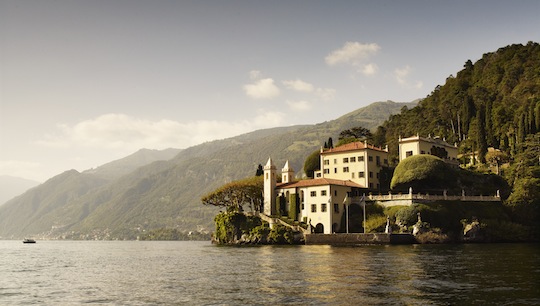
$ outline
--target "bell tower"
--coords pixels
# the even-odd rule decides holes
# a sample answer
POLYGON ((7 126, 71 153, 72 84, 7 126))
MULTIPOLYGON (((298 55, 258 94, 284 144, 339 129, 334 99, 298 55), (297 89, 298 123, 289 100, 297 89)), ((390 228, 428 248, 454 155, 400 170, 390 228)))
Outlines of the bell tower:
POLYGON ((294 179, 294 171, 289 165, 289 161, 287 160, 282 170, 282 183, 289 183, 293 181, 294 179))
POLYGON ((264 167, 264 205, 263 214, 270 216, 276 214, 276 209, 275 205, 276 199, 275 191, 276 185, 276 168, 271 158, 269 158, 266 165, 264 167))

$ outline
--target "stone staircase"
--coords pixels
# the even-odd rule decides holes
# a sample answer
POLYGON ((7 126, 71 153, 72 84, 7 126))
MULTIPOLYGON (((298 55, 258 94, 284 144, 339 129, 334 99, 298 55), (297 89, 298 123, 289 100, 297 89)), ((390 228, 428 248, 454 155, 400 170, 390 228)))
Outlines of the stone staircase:
POLYGON ((249 213, 249 215, 251 215, 256 216, 269 223, 271 229, 274 224, 278 224, 289 227, 290 228, 297 232, 300 232, 304 234, 311 234, 311 230, 309 229, 304 229, 302 226, 290 224, 281 219, 269 216, 265 214, 259 212, 255 212, 253 213, 249 213))

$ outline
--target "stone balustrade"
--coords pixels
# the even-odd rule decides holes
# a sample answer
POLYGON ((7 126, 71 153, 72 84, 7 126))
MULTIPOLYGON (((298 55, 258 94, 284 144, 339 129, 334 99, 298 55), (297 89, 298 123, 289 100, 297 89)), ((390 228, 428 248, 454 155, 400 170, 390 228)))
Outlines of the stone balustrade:
POLYGON ((499 192, 495 195, 491 196, 483 195, 466 195, 464 191, 461 195, 449 195, 444 191, 442 195, 436 194, 437 195, 426 193, 425 194, 419 193, 413 193, 411 188, 408 194, 394 194, 390 193, 386 195, 376 195, 370 194, 366 196, 366 201, 373 201, 385 206, 398 205, 411 205, 413 201, 453 201, 476 202, 500 202, 501 200, 499 192))

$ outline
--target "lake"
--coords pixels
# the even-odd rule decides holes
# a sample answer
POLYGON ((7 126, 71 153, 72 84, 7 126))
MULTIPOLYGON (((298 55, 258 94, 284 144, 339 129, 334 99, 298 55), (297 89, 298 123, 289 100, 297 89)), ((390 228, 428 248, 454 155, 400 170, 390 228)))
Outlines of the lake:
POLYGON ((107 305, 376 305, 460 305, 468 304, 540 305, 540 244, 482 244, 365 246, 349 247, 313 246, 280 246, 226 247, 212 245, 208 242, 94 241, 39 241, 35 244, 24 244, 20 241, 0 241, 0 305, 76 305, 80 304, 107 305))

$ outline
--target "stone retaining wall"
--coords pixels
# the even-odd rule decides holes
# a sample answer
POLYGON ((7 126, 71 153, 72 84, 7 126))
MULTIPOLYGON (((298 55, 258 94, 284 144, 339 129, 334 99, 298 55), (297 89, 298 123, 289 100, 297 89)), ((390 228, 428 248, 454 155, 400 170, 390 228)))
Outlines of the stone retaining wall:
POLYGON ((361 233, 341 233, 337 234, 305 234, 305 245, 334 245, 336 246, 341 245, 343 246, 350 245, 385 244, 411 244, 416 243, 414 236, 407 234, 396 234, 374 233, 369 233, 365 234, 361 233))

